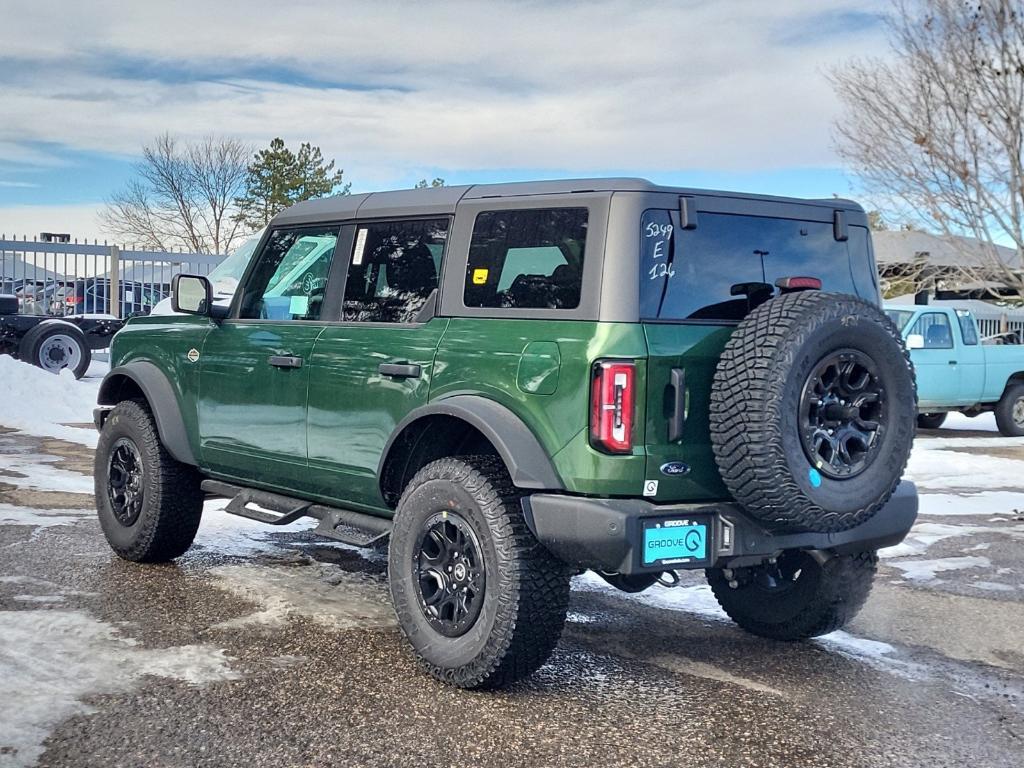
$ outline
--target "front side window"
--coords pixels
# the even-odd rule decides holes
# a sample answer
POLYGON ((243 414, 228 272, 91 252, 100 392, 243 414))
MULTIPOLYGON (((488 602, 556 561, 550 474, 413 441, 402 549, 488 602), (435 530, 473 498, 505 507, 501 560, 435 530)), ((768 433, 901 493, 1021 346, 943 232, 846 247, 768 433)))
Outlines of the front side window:
POLYGON ((914 314, 914 310, 884 309, 885 313, 892 322, 896 325, 897 329, 902 332, 914 314))
POLYGON ((338 227, 325 227, 274 230, 270 235, 244 290, 239 317, 246 319, 297 320, 319 320, 328 276, 338 236, 338 227))
POLYGON ((441 262, 447 239, 449 221, 445 218, 436 219, 383 222, 360 226, 357 231, 345 289, 343 316, 345 321, 362 322, 414 323, 438 285, 441 262))
POLYGON ((956 310, 956 314, 960 327, 964 344, 973 346, 978 344, 978 338, 975 325, 971 313, 967 310, 956 310))
POLYGON ((923 337, 924 343, 924 349, 953 349, 953 339, 948 318, 944 313, 928 312, 921 315, 911 328, 907 335, 919 335, 923 337))
POLYGON ((485 211, 477 215, 472 236, 464 292, 464 302, 467 307, 538 309, 571 309, 579 306, 581 290, 588 215, 587 208, 550 208, 544 209, 485 211))

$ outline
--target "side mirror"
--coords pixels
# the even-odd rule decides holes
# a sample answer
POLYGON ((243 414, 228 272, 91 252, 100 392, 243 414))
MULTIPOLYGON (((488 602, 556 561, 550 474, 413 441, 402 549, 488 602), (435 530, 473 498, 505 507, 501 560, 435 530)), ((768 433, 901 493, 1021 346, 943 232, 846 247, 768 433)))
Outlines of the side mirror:
POLYGON ((173 311, 181 313, 206 316, 211 315, 212 299, 212 288, 208 279, 204 276, 184 274, 179 274, 172 277, 171 288, 172 296, 171 300, 173 311))
POLYGON ((923 349, 925 346, 925 338, 920 334, 909 334, 906 339, 906 346, 908 350, 923 349))

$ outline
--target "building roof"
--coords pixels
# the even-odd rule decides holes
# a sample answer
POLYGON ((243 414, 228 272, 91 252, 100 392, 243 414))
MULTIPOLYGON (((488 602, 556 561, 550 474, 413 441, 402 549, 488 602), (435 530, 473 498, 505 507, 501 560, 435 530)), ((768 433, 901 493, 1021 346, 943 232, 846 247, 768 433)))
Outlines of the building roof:
POLYGON ((657 185, 647 180, 636 178, 584 178, 579 179, 531 181, 400 190, 337 196, 301 202, 278 214, 274 221, 279 224, 362 217, 382 217, 425 213, 453 213, 461 200, 526 196, 604 192, 642 192, 710 196, 789 202, 860 211, 861 207, 855 202, 838 198, 810 200, 743 193, 657 185))
MULTIPOLYGON (((926 263, 936 266, 955 266, 980 267, 991 263, 989 247, 977 239, 962 237, 947 237, 919 231, 876 231, 872 235, 876 259, 879 265, 894 264, 910 264, 923 259, 926 263)), ((996 245, 995 249, 1003 263, 1015 269, 1021 269, 1021 256, 1013 249, 996 245)))

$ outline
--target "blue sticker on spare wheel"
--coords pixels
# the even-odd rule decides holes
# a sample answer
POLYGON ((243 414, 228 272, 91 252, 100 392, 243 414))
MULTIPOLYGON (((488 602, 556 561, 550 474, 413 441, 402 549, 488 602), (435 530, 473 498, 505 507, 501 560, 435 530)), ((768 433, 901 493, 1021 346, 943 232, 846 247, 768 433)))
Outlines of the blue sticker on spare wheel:
POLYGON ((648 565, 661 562, 703 560, 707 557, 708 544, 707 539, 707 523, 694 520, 665 520, 644 528, 643 545, 643 564, 648 565))

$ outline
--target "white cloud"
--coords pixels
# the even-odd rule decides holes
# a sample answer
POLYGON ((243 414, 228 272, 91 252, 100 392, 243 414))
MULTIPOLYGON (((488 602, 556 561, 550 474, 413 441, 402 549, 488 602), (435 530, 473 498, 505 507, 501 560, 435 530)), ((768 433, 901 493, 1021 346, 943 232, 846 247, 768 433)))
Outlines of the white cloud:
POLYGON ((0 235, 9 238, 16 237, 20 239, 24 236, 33 239, 43 232, 54 232, 67 233, 80 240, 103 239, 103 234, 97 220, 97 214, 103 204, 91 204, 63 205, 22 205, 0 206, 0 235))
POLYGON ((103 152, 135 153, 141 143, 164 129, 187 136, 224 131, 264 144, 272 135, 318 143, 363 184, 427 165, 448 169, 553 168, 584 172, 592 168, 760 170, 834 165, 828 126, 838 108, 821 70, 850 56, 880 49, 879 29, 842 21, 844 14, 877 11, 878 1, 742 0, 715 3, 608 0, 593 2, 302 3, 180 1, 127 8, 121 3, 19 5, 13 14, 0 0, 0 14, 6 21, 4 56, 17 61, 4 85, 5 120, 0 125, 0 148, 30 139, 103 152), (281 67, 294 73, 288 84, 278 82, 281 67))

